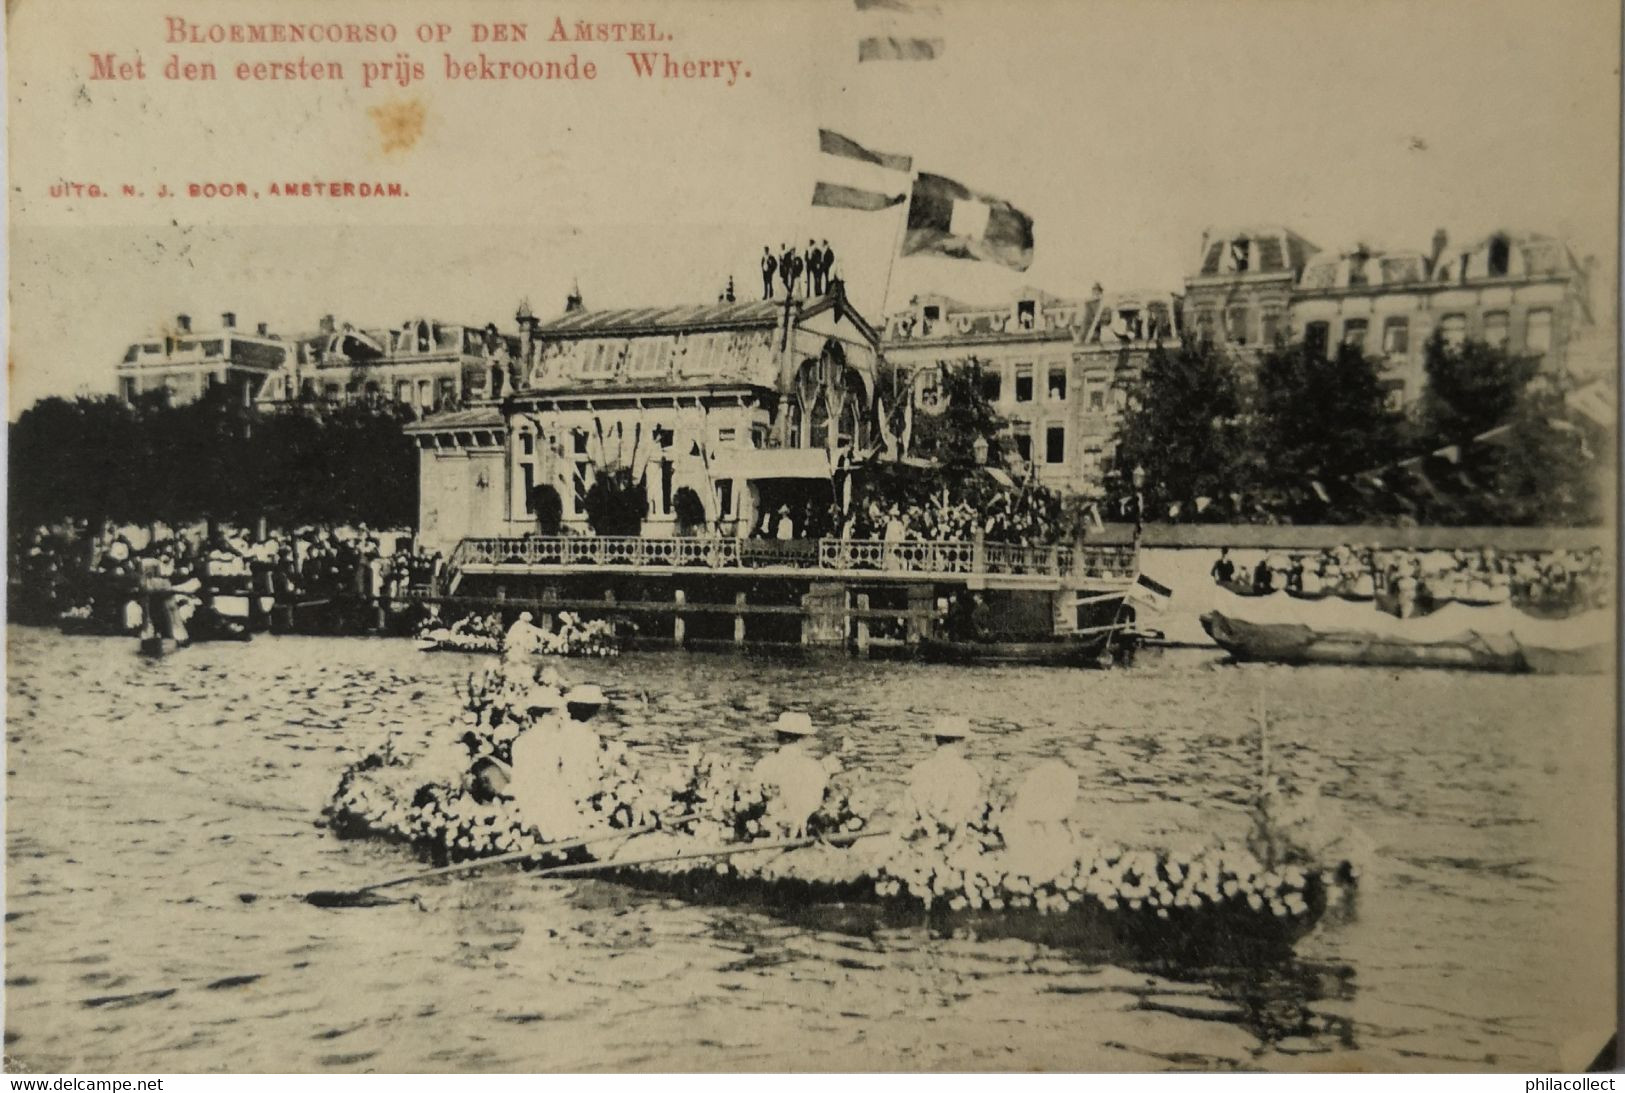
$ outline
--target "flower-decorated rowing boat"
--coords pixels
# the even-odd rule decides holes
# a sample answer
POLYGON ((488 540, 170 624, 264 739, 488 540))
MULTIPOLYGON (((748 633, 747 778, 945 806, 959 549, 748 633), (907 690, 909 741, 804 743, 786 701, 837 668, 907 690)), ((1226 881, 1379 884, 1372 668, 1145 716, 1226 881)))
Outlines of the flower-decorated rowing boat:
POLYGON ((1347 863, 1315 864, 1300 852, 1221 844, 1190 852, 1130 848, 1071 837, 1039 861, 1013 854, 998 804, 989 800, 974 820, 951 828, 928 824, 880 831, 854 812, 847 796, 832 792, 807 824, 805 837, 775 838, 764 822, 771 792, 753 783, 740 761, 711 755, 665 773, 639 772, 611 745, 596 792, 581 802, 577 830, 544 833, 510 800, 483 792, 468 770, 487 760, 506 761, 512 742, 530 726, 511 665, 468 683, 466 708, 453 730, 409 740, 399 735, 345 772, 327 811, 329 828, 342 837, 382 838, 411 846, 435 863, 472 863, 492 857, 523 861, 540 878, 585 875, 698 903, 745 906, 808 927, 867 934, 883 928, 919 926, 940 934, 1009 938, 1167 967, 1207 967, 1283 957, 1326 913, 1351 897, 1355 873, 1347 863))

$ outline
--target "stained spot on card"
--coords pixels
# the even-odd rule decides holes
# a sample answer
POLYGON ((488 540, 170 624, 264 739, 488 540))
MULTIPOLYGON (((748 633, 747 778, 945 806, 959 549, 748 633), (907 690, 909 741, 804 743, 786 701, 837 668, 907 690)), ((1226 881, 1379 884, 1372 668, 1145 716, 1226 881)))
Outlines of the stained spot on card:
POLYGON ((392 101, 368 108, 368 112, 379 130, 382 152, 387 153, 410 150, 422 134, 427 116, 425 104, 418 99, 392 101))

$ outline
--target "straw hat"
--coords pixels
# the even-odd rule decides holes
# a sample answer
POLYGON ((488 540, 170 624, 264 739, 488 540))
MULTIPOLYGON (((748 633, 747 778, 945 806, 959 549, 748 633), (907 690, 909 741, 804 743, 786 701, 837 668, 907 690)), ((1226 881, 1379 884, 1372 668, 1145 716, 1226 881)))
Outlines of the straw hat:
POLYGON ((773 729, 776 733, 801 737, 814 735, 816 731, 809 715, 800 711, 787 710, 780 713, 773 729))
POLYGON ((564 697, 556 687, 545 685, 534 685, 526 691, 525 707, 530 710, 555 710, 563 708, 565 704, 564 697))
POLYGON ((940 740, 962 740, 971 735, 972 729, 970 721, 965 716, 954 714, 939 714, 933 721, 929 735, 940 740))
POLYGON ((606 704, 607 699, 601 688, 593 684, 583 684, 573 687, 565 696, 565 703, 570 706, 589 706, 600 707, 606 704))

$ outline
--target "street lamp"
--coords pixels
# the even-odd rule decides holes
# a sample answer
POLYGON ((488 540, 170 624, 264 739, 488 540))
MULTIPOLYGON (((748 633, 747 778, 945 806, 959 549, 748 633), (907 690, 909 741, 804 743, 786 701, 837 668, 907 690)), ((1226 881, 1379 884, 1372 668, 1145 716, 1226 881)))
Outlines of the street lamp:
POLYGON ((985 466, 989 455, 989 443, 985 436, 977 435, 973 441, 971 448, 974 461, 978 466, 985 466))

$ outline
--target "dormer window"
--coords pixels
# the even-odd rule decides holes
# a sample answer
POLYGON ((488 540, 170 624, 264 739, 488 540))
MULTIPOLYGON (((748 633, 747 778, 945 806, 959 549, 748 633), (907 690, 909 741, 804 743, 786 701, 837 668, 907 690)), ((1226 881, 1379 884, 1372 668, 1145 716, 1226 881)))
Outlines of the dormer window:
POLYGON ((1036 311, 1034 301, 1024 300, 1017 303, 1017 318, 1019 327, 1024 330, 1030 330, 1034 327, 1036 311))
POLYGON ((922 316, 928 322, 934 322, 939 320, 941 316, 941 310, 939 305, 928 305, 923 308, 922 316))
POLYGON ((1488 250, 1488 275, 1493 276, 1506 276, 1509 270, 1510 248, 1508 240, 1503 236, 1495 236, 1490 242, 1488 250))
POLYGON ((1232 241, 1230 250, 1233 270, 1238 273, 1246 273, 1249 268, 1250 241, 1244 237, 1232 241))

